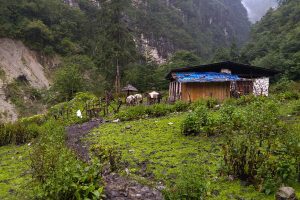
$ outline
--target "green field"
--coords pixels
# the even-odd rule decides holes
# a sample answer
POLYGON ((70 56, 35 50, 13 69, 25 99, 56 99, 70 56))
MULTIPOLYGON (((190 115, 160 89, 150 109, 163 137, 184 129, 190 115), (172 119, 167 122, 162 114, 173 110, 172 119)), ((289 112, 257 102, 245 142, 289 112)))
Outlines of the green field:
POLYGON ((29 161, 29 145, 17 146, 10 145, 12 146, 8 146, 0 147, 0 199, 25 199, 25 191, 29 184, 31 180, 29 161))
MULTIPOLYGON (((150 119, 146 119, 128 122, 112 124, 106 124, 93 131, 87 139, 93 143, 105 146, 114 146, 122 151, 122 162, 130 170, 130 176, 140 181, 148 184, 154 186, 161 182, 165 185, 172 185, 178 174, 185 171, 186 166, 193 165, 204 170, 208 176, 209 188, 209 199, 270 199, 274 199, 273 195, 268 196, 258 192, 251 186, 244 186, 239 180, 229 181, 227 177, 222 176, 217 172, 222 159, 221 148, 224 137, 206 137, 202 136, 188 137, 182 135, 180 126, 186 115, 184 112, 180 114, 173 114, 167 117, 150 119)), ((298 188, 298 196, 300 193, 300 186, 293 186, 298 188)))

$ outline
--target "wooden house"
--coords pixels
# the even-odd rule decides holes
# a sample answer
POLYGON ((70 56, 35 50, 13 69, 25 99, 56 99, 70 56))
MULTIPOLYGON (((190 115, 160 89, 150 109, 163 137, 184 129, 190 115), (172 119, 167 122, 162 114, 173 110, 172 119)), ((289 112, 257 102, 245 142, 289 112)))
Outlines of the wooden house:
POLYGON ((269 89, 269 78, 277 74, 277 71, 253 66, 228 61, 224 62, 216 63, 190 67, 180 68, 172 70, 166 77, 170 82, 169 87, 169 100, 172 101, 180 100, 187 101, 195 101, 199 99, 205 99, 212 98, 222 100, 232 97, 239 97, 243 95, 253 94, 256 95, 268 95, 269 89))

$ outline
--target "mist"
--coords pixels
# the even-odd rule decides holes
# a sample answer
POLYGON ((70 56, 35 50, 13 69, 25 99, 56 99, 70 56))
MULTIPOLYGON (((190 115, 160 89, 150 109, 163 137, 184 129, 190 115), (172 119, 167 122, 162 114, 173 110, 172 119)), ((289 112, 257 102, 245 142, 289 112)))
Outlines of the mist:
POLYGON ((254 23, 260 20, 266 13, 269 9, 273 7, 274 9, 277 5, 277 1, 275 0, 242 0, 243 5, 245 6, 248 12, 248 15, 251 22, 254 23))

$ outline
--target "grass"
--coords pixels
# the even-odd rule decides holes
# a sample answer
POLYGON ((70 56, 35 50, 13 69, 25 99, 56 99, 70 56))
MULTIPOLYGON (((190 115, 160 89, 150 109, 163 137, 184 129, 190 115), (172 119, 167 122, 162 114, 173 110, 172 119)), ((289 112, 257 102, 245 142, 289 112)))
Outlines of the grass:
POLYGON ((27 144, 22 146, 6 146, 0 147, 0 199, 20 199, 21 194, 24 200, 24 190, 26 185, 30 182, 31 178, 29 170, 29 148, 27 144))
MULTIPOLYGON (((194 164, 205 170, 209 178, 209 195, 208 199, 259 199, 274 199, 273 195, 267 196, 257 191, 251 186, 244 186, 238 181, 230 181, 225 177, 220 176, 218 172, 218 167, 222 159, 221 152, 221 147, 224 137, 206 137, 202 136, 194 137, 186 137, 181 134, 180 124, 187 114, 183 113, 160 118, 146 119, 121 123, 105 124, 92 132, 87 140, 102 145, 111 145, 119 148, 122 153, 122 163, 129 169, 131 176, 144 183, 154 186, 161 182, 165 185, 172 185, 180 172, 188 165, 194 164)), ((299 186, 294 186, 297 190, 299 196, 300 188, 299 186)))

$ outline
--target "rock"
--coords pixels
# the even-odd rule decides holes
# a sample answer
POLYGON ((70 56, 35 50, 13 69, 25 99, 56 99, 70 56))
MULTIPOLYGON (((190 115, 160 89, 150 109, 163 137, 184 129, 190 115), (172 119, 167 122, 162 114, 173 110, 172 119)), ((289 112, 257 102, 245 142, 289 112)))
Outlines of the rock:
POLYGON ((129 169, 127 168, 126 167, 125 171, 128 176, 130 173, 129 169))
POLYGON ((219 190, 212 190, 211 194, 214 196, 219 196, 220 193, 219 190))
POLYGON ((228 178, 229 181, 234 181, 234 179, 235 179, 233 175, 229 175, 228 178))
POLYGON ((169 122, 168 125, 173 125, 175 123, 169 122))
POLYGON ((128 125, 124 128, 129 129, 133 128, 132 127, 131 125, 128 125))
POLYGON ((295 195, 295 190, 293 188, 289 187, 281 187, 276 194, 275 199, 278 200, 297 200, 296 193, 295 195))
POLYGON ((114 123, 119 123, 120 121, 120 119, 116 119, 116 120, 111 121, 114 123))

